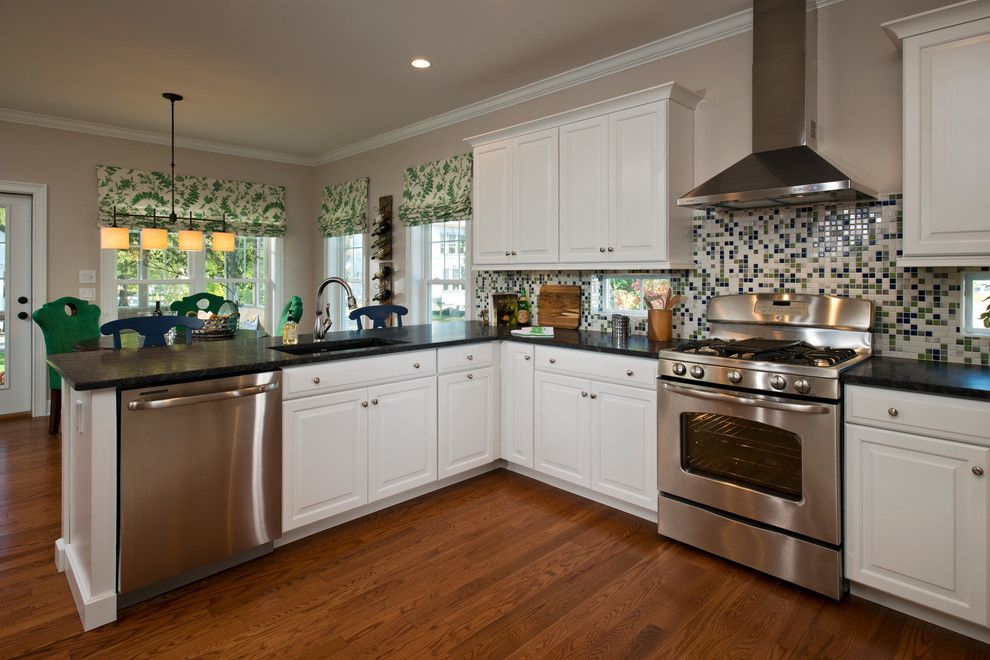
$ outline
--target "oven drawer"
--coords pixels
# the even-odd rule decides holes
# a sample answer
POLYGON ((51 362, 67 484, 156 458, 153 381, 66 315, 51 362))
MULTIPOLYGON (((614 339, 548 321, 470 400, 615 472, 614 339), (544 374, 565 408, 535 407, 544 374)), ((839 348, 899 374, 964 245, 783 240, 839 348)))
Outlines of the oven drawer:
POLYGON ((565 349, 537 346, 535 350, 536 369, 543 372, 583 377, 640 387, 656 388, 657 362, 651 359, 630 357, 621 355, 597 353, 573 349, 565 349))
POLYGON ((957 398, 861 386, 846 386, 846 397, 845 421, 871 426, 914 432, 930 436, 961 440, 985 446, 990 446, 987 432, 990 427, 990 403, 957 398))

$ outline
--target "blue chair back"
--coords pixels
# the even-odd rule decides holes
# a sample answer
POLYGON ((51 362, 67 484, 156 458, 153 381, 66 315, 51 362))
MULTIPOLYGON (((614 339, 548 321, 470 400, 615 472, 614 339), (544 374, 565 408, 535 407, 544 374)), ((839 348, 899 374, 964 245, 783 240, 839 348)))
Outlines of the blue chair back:
POLYGON ((166 345, 165 334, 174 327, 185 327, 187 344, 192 342, 192 330, 202 328, 204 324, 203 320, 191 317, 177 316, 143 316, 116 320, 103 324, 100 328, 100 332, 104 335, 113 335, 114 349, 121 349, 120 330, 134 330, 144 337, 142 348, 146 348, 166 345))
POLYGON ((402 328, 402 317, 408 313, 408 309, 403 306, 388 304, 386 305, 375 305, 362 307, 354 310, 349 313, 349 318, 356 321, 358 331, 363 329, 361 316, 365 316, 372 320, 372 328, 382 328, 386 327, 385 323, 390 315, 395 313, 398 327, 402 328))

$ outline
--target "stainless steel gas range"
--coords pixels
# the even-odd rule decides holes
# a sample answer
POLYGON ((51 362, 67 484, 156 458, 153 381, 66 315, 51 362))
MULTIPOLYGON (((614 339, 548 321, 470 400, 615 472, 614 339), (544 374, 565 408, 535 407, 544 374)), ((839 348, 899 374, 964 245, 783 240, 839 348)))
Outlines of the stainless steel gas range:
POLYGON ((658 439, 659 533, 838 599, 843 597, 841 495, 841 372, 871 356, 872 302, 862 300, 803 294, 746 294, 713 297, 706 308, 712 338, 686 342, 659 354, 658 439))

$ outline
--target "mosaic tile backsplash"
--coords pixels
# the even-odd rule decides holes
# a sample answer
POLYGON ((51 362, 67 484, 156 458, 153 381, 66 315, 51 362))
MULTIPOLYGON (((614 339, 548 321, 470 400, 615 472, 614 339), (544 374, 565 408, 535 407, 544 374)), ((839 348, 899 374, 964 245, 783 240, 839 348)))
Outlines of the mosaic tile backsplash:
MULTIPOLYGON (((804 208, 785 207, 769 210, 728 212, 711 209, 694 219, 694 258, 697 268, 692 271, 636 271, 671 280, 672 289, 684 296, 674 315, 674 334, 682 338, 706 335, 705 308, 712 295, 779 291, 822 294, 866 298, 876 303, 874 353, 889 356, 990 365, 990 337, 964 337, 961 332, 963 268, 897 268, 896 261, 901 243, 901 200, 899 195, 873 202, 826 205, 804 208)), ((538 290, 543 283, 572 284, 582 287, 582 329, 608 330, 609 313, 601 311, 603 297, 602 273, 586 271, 474 271, 474 302, 476 315, 487 306, 489 294, 496 291, 516 291, 524 285, 538 311, 538 290)), ((645 319, 632 318, 632 332, 646 333, 645 319)))

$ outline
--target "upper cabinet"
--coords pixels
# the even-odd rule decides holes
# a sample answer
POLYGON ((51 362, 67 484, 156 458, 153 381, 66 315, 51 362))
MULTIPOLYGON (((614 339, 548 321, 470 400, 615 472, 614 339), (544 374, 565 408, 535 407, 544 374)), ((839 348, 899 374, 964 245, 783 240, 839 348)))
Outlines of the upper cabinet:
POLYGON ((905 266, 961 266, 990 264, 990 228, 981 196, 990 164, 990 133, 986 129, 986 110, 990 102, 990 0, 974 0, 883 24, 886 31, 903 50, 903 166, 904 172, 903 255, 897 262, 905 266))
POLYGON ((581 269, 593 265, 599 268, 692 268, 692 209, 676 207, 676 194, 693 186, 693 111, 700 98, 673 83, 668 84, 469 139, 474 149, 474 189, 473 264, 484 268, 544 267, 581 269))

